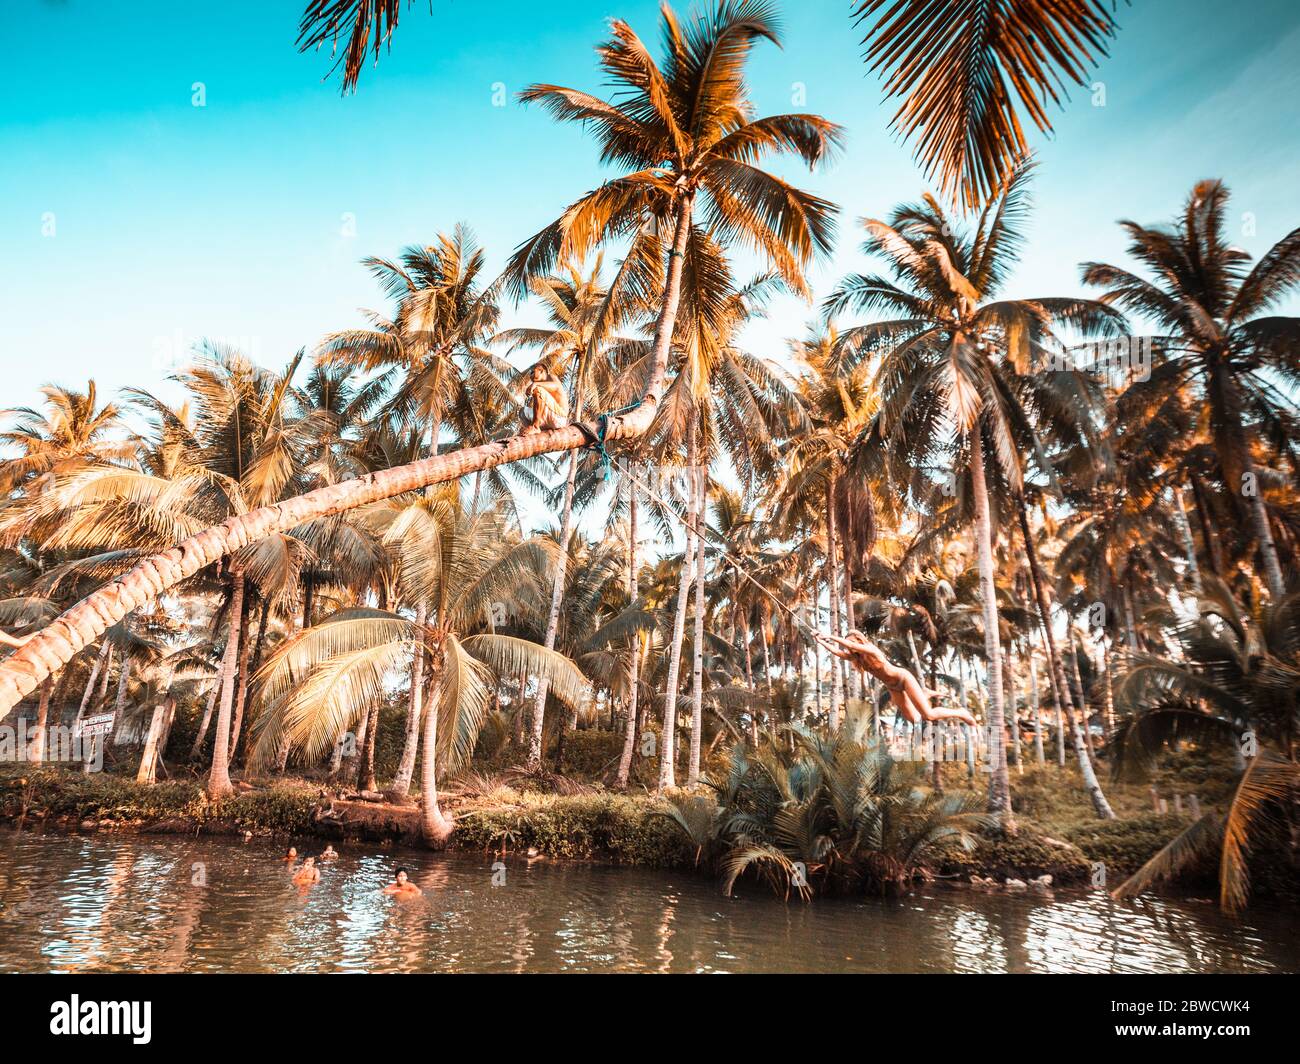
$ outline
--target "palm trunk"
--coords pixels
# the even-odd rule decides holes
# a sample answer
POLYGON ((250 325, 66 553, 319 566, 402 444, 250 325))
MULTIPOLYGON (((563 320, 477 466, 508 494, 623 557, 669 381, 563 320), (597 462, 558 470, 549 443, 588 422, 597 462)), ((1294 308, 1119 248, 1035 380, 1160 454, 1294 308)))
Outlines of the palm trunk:
POLYGON ((1243 475, 1252 479, 1254 491, 1246 495, 1252 528, 1260 555, 1265 577, 1273 602, 1279 602, 1285 595, 1285 585, 1276 544, 1272 535, 1267 512, 1256 471, 1245 434, 1238 428, 1243 464, 1243 475))
MULTIPOLYGON (((560 547, 556 562, 544 646, 549 651, 554 650, 565 586, 569 549, 572 532, 573 499, 579 453, 575 450, 571 456, 566 482, 560 538, 560 547)), ((541 763, 546 698, 549 691, 549 681, 543 677, 538 680, 527 760, 530 765, 536 766, 541 763)))
POLYGON ((1104 819, 1116 819, 1097 779, 1086 742, 1070 699, 1070 691, 1063 664, 1057 650, 1050 620, 1050 612, 1043 577, 1029 527, 1027 514, 1022 501, 1018 506, 1020 523, 1036 604, 1048 654, 1049 667, 1058 711, 1058 762, 1064 766, 1064 748, 1060 733, 1059 713, 1070 719, 1076 755, 1085 786, 1098 816, 1104 819))
POLYGON ((433 681, 424 714, 423 742, 421 772, 421 826, 424 840, 430 847, 441 848, 445 845, 454 828, 454 823, 441 812, 438 802, 437 781, 437 753, 439 704, 440 698, 440 663, 435 656, 431 666, 433 681))
POLYGON ((977 420, 970 430, 972 491, 975 507, 975 526, 985 645, 988 673, 988 710, 986 723, 989 735, 990 776, 988 798, 988 811, 1001 815, 1007 830, 1014 832, 1004 730, 1004 713, 999 622, 996 597, 990 506, 985 476, 982 430, 977 420))
POLYGON ((221 691, 222 683, 220 673, 214 679, 208 698, 203 716, 189 755, 191 760, 197 760, 200 756, 203 744, 206 738, 217 699, 221 691))
POLYGON ((1197 478, 1192 477, 1190 481, 1198 518, 1206 548, 1207 556, 1212 574, 1216 577, 1221 577, 1224 571, 1221 545, 1209 513, 1203 491, 1197 478))
MULTIPOLYGON (((623 749, 620 756, 615 785, 620 789, 627 789, 635 747, 639 707, 639 662, 640 634, 633 636, 628 666, 629 682, 628 706, 623 749)), ((637 557, 638 515, 636 487, 629 477, 626 481, 629 493, 629 529, 627 591, 629 603, 636 601, 638 591, 637 580, 637 557)))
POLYGON ((117 729, 125 704, 130 674, 131 656, 124 653, 115 694, 112 722, 110 729, 110 735, 117 729))
MULTIPOLYGON (((838 582, 836 574, 838 552, 836 548, 838 536, 834 500, 836 478, 832 471, 827 492, 827 539, 826 568, 831 632, 835 635, 844 635, 840 621, 840 600, 837 589, 838 582)), ((844 674, 838 657, 831 656, 828 661, 831 672, 830 710, 829 718, 831 734, 837 733, 840 723, 841 709, 845 695, 843 680, 844 674)))
POLYGON ((102 709, 106 701, 107 691, 112 668, 116 654, 111 642, 108 646, 103 670, 101 672, 98 690, 93 705, 97 711, 102 709))
POLYGON ((156 777, 156 767, 160 752, 161 743, 168 718, 175 708, 175 701, 169 693, 154 710, 151 719, 146 741, 137 774, 137 784, 152 784, 156 777))
POLYGON ((247 698, 248 679, 252 642, 248 637, 251 608, 251 596, 245 591, 241 621, 241 633, 245 633, 241 639, 238 667, 236 691, 230 742, 230 761, 234 763, 238 749, 247 698))
POLYGON ((1078 649, 1072 633, 1067 633, 1070 643, 1070 660, 1071 666, 1070 679, 1074 686, 1075 697, 1080 708, 1083 724, 1085 731, 1085 740, 1090 755, 1095 756, 1095 751, 1091 733, 1092 713, 1092 707, 1088 697, 1089 692, 1084 689, 1079 661, 1078 649))
POLYGON ((1188 575, 1193 592, 1199 598, 1203 592, 1203 585, 1190 523, 1187 516, 1181 487, 1175 485, 1172 490, 1173 510, 1188 565, 1188 575))
POLYGON ((1019 706, 1015 670, 1015 648, 1013 642, 1004 652, 1004 659, 1007 677, 1007 712, 1010 723, 1010 733, 1009 760, 1017 769, 1017 773, 1023 773, 1020 745, 1019 716, 1019 706))
POLYGON ((101 646, 100 652, 97 656, 91 670, 75 720, 80 721, 84 716, 89 705, 96 685, 97 680, 106 663, 110 647, 106 639, 101 646))
MULTIPOLYGON (((970 780, 974 780, 976 768, 976 736, 975 731, 969 724, 962 724, 966 747, 967 776, 970 780)), ((968 698, 964 658, 958 653, 957 660, 960 704, 962 709, 969 711, 968 698)))
MULTIPOLYGON (((700 773, 702 731, 703 655, 706 563, 703 536, 697 539, 695 575, 692 688, 692 726, 689 755, 687 787, 692 788, 698 785, 700 773)), ((706 494, 706 474, 701 470, 697 475, 693 470, 692 475, 697 482, 696 523, 702 531, 705 518, 706 494)))
POLYGON ((26 752, 26 758, 29 762, 39 764, 45 762, 47 724, 49 707, 53 682, 53 677, 47 677, 41 685, 35 723, 26 752))
MULTIPOLYGON (((695 512, 696 494, 692 491, 687 495, 686 537, 674 618, 674 624, 669 651, 668 668, 665 686, 660 768, 658 786, 659 791, 675 788, 676 720, 681 651, 684 639, 685 624, 694 567, 694 553, 697 547, 695 512)), ((688 438, 688 465, 693 466, 695 458, 695 432, 693 421, 688 438)))
POLYGON ((241 622, 245 592, 245 582, 242 570, 234 569, 232 573, 233 587, 229 616, 229 632, 222 664, 221 694, 216 724, 213 759, 207 785, 207 793, 212 799, 220 798, 232 793, 234 789, 229 776, 229 743, 239 650, 241 643, 241 622))
MULTIPOLYGON (((856 628, 856 620, 853 605, 851 571, 849 563, 847 538, 839 531, 837 524, 837 535, 838 555, 842 570, 843 588, 843 609, 842 616, 844 635, 856 628)), ((861 699, 863 690, 864 676, 858 669, 848 669, 845 684, 845 698, 861 699)))
MULTIPOLYGON (((408 797, 419 747, 423 699, 425 652, 423 642, 417 642, 413 657, 404 745, 396 776, 388 793, 390 800, 402 802, 408 797)), ((427 604, 422 601, 416 609, 416 626, 422 629, 427 621, 427 604)))
POLYGON ((374 768, 374 760, 380 717, 381 706, 377 704, 370 710, 367 733, 358 778, 360 790, 372 793, 378 791, 374 768))
POLYGON ((1043 719, 1041 707, 1034 652, 1031 644, 1027 659, 1030 687, 1031 708, 1033 715, 1035 730, 1034 740, 1035 758, 1037 764, 1041 766, 1045 764, 1045 754, 1043 738, 1043 719))

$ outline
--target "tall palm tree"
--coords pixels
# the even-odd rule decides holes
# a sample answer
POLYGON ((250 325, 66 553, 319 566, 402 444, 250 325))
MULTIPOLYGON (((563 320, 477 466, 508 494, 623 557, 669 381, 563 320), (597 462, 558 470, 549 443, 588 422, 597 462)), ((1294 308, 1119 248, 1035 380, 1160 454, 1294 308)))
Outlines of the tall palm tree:
MULTIPOLYGON (((599 136, 604 157, 632 168, 576 202, 556 221, 522 247, 511 264, 516 290, 563 258, 579 260, 605 240, 634 236, 633 258, 647 265, 644 277, 663 277, 661 302, 639 406, 602 423, 607 441, 640 437, 650 426, 662 395, 695 211, 699 209, 724 244, 741 243, 756 249, 797 289, 800 269, 813 255, 830 249, 834 206, 766 172, 757 163, 769 153, 792 153, 813 167, 828 158, 841 137, 839 127, 816 115, 753 116, 744 74, 753 46, 760 40, 779 41, 770 4, 756 0, 727 0, 684 28, 668 7, 662 13, 666 58, 661 67, 628 24, 615 20, 610 42, 599 50, 600 62, 618 89, 615 104, 576 90, 546 85, 526 90, 524 98, 542 103, 561 120, 583 122, 599 136)), ((408 465, 333 484, 234 516, 149 558, 69 610, 0 665, 0 709, 8 709, 118 618, 207 566, 264 536, 358 506, 544 453, 581 447, 600 429, 568 426, 432 456, 408 465)))
POLYGON ((1151 415, 1164 419, 1166 406, 1182 403, 1185 391, 1192 391, 1208 411, 1212 438, 1227 482, 1252 526, 1267 586, 1274 599, 1281 599, 1286 587, 1253 450, 1258 441, 1285 434, 1295 402, 1285 390, 1300 385, 1300 366, 1294 353, 1300 348, 1300 317, 1269 313, 1300 287, 1300 227, 1289 232, 1250 268, 1251 256, 1230 243, 1223 229, 1229 193, 1222 181, 1208 180, 1195 185, 1181 218, 1172 227, 1145 227, 1129 220, 1120 223, 1130 237, 1129 254, 1156 274, 1153 281, 1116 266, 1089 262, 1081 266, 1084 283, 1105 289, 1101 299, 1153 323, 1161 332, 1163 358, 1147 380, 1132 384, 1130 402, 1140 398, 1151 415))
POLYGON ((920 470, 948 470, 949 484, 963 483, 975 531, 989 686, 990 777, 989 808, 1011 821, 1011 801, 1003 737, 1004 703, 991 498, 1020 491, 1029 457, 1043 466, 1044 431, 1063 436, 1082 434, 1088 397, 1081 373, 1047 372, 1049 352, 1061 346, 1053 330, 1065 326, 1086 333, 1120 329, 1121 315, 1095 302, 1071 298, 997 299, 1022 245, 1030 166, 1020 167, 995 201, 980 214, 974 231, 966 234, 932 198, 896 209, 889 221, 863 220, 868 236, 863 251, 886 260, 895 279, 860 274, 843 280, 827 302, 827 312, 876 311, 901 315, 845 331, 859 358, 887 345, 880 367, 881 409, 857 445, 866 466, 901 466, 909 476, 920 470))

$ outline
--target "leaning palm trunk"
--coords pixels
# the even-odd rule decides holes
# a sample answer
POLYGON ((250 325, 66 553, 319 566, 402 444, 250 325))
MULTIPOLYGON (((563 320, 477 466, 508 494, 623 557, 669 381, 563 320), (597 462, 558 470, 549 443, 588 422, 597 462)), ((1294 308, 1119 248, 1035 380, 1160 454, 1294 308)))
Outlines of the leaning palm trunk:
MULTIPOLYGON (((693 788, 699 783, 700 771, 702 729, 702 693, 705 587, 705 555, 703 537, 697 540, 695 576, 692 687, 692 726, 689 755, 687 786, 693 788)), ((692 478, 698 479, 696 513, 697 527, 704 527, 706 497, 705 475, 702 471, 697 475, 693 469, 692 478)))
POLYGON ((1242 448, 1244 475, 1251 478, 1253 491, 1245 494, 1255 537, 1263 565, 1263 569, 1273 602, 1281 601, 1285 593, 1285 585, 1276 544, 1272 535, 1267 512, 1258 484, 1258 476, 1249 452, 1249 443, 1244 443, 1242 448))
POLYGON ((241 637, 242 606, 245 593, 245 583, 242 571, 236 569, 232 574, 233 590, 229 613, 230 628, 222 664, 221 693, 217 718, 213 757, 207 788, 210 797, 219 798, 231 793, 234 789, 229 777, 229 745, 236 681, 236 675, 241 637))
MULTIPOLYGON (((408 797, 418 752, 423 702, 425 652, 423 643, 417 641, 414 651, 404 744, 397 773, 388 794, 390 800, 401 801, 408 797)), ((418 629, 422 631, 427 621, 427 603, 421 602, 417 608, 415 621, 418 629)))
MULTIPOLYGON (((539 455, 582 447, 597 429, 572 426, 514 437, 446 453, 325 486, 296 497, 238 515, 186 539, 169 550, 152 555, 66 611, 0 665, 0 715, 6 712, 123 616, 221 558, 267 536, 324 517, 430 485, 458 479, 480 471, 539 455)), ((683 262, 691 230, 692 194, 686 192, 680 204, 651 355, 649 375, 641 403, 628 413, 608 418, 604 438, 611 442, 639 437, 650 427, 663 389, 672 337, 680 300, 683 262)))
POLYGON ((1018 506, 1022 535, 1037 607, 1048 655, 1049 669, 1058 711, 1058 762, 1064 765, 1064 749, 1060 716, 1062 712, 1070 721, 1076 755, 1084 783, 1098 816, 1104 819, 1116 819, 1097 778, 1082 730, 1079 724, 1070 697, 1070 691, 1063 664, 1057 650, 1050 620, 1050 613, 1042 574, 1023 503, 1018 506))
MULTIPOLYGON (((569 548, 572 532, 573 501, 579 453, 575 450, 571 455, 565 488, 559 552, 557 556, 553 580, 551 601, 543 644, 546 650, 553 652, 557 636, 559 619, 566 579, 569 548)), ((528 765, 540 765, 542 754, 545 706, 550 684, 544 676, 538 679, 527 759, 528 765)))
POLYGON ((988 676, 988 706, 986 724, 989 737, 990 776, 988 802, 989 811, 1001 815, 1008 830, 1014 830, 1004 732, 1002 659, 996 598, 990 507, 985 477, 982 429, 978 421, 970 429, 972 490, 974 499, 977 552, 988 676))

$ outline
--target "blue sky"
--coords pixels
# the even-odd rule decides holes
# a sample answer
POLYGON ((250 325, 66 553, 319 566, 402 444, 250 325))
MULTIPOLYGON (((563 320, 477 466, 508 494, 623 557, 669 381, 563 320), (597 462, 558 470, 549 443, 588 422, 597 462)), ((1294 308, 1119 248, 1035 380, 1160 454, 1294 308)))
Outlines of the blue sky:
MULTIPOLYGON (((423 0, 404 15, 390 53, 365 72, 358 94, 341 99, 325 53, 299 55, 294 48, 299 2, 187 4, 158 0, 33 0, 6 11, 6 76, 0 84, 0 354, 5 373, 4 406, 33 403, 43 382, 155 387, 191 343, 207 336, 237 343, 262 364, 278 365, 331 330, 359 323, 358 308, 384 306, 360 258, 394 253, 465 220, 475 229, 495 272, 511 249, 602 178, 593 146, 576 128, 559 128, 538 109, 494 105, 494 91, 545 80, 599 89, 593 51, 615 13, 654 39, 657 4, 643 0, 494 1, 436 0, 432 15, 423 0), (202 82, 206 106, 192 106, 195 82, 202 82)), ((1117 217, 1153 222, 1171 217, 1199 177, 1222 176, 1232 188, 1236 241, 1257 256, 1297 222, 1300 8, 1290 0, 1138 0, 1118 11, 1123 30, 1095 78, 1105 84, 1105 107, 1076 90, 1051 139, 1036 138, 1040 159, 1030 248, 1011 286, 1014 295, 1079 292, 1078 261, 1124 259, 1117 217)), ((886 131, 891 109, 863 65, 847 1, 784 4, 786 48, 761 47, 753 65, 754 96, 760 111, 815 110, 848 127, 848 149, 831 169, 800 181, 843 206, 840 249, 810 275, 820 297, 845 270, 862 268, 856 219, 917 196, 924 186, 909 152, 886 131), (806 108, 791 106, 797 84, 806 92, 806 108)), ((747 335, 755 351, 778 358, 814 311, 788 298, 747 335)), ((527 307, 507 317, 537 318, 527 307)))

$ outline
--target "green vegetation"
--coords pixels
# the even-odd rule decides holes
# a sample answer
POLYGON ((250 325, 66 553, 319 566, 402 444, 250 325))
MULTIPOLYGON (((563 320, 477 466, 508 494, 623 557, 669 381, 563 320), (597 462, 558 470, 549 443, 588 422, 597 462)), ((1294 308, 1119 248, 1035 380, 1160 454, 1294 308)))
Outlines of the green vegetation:
MULTIPOLYGON (((821 114, 758 114, 748 80, 754 54, 781 40, 773 3, 721 0, 685 20, 664 7, 653 46, 617 18, 597 55, 609 98, 546 82, 520 94, 544 117, 581 127, 614 173, 517 246, 500 281, 465 225, 365 261, 389 307, 269 368, 218 344, 202 344, 165 394, 134 386, 110 403, 94 387, 48 386, 39 405, 6 411, 0 441, 0 709, 34 728, 29 758, 53 756, 48 733, 103 714, 114 722, 109 768, 141 783, 34 772, 16 801, 70 820, 166 818, 252 830, 311 831, 321 785, 347 796, 372 834, 420 835, 431 846, 534 847, 548 855, 707 867, 729 887, 748 875, 786 895, 893 889, 945 869, 1076 878, 1088 860, 1105 862, 1122 898, 1214 864, 1224 910, 1241 910, 1254 885, 1295 879, 1300 665, 1299 318, 1282 313, 1300 290, 1300 228, 1254 259, 1234 244, 1227 186, 1200 180, 1167 226, 1123 222, 1132 267, 1080 262, 1084 290, 1010 298, 1029 235, 1034 173, 1017 115, 1048 126, 1039 95, 1084 77, 1116 27, 1098 4, 1021 3, 994 27, 971 5, 855 5, 868 53, 903 104, 899 122, 946 197, 843 206, 864 218, 866 267, 835 284, 779 369, 746 346, 774 293, 814 300, 808 268, 835 252, 841 208, 776 172, 832 164, 845 130, 821 114), (937 710, 936 699, 986 735, 982 767, 900 765, 879 751, 937 710), (868 674, 825 651, 822 633, 860 633, 880 647, 868 674), (538 328, 501 328, 511 298, 545 316, 538 328), (544 499, 557 519, 532 528, 520 517, 522 496, 544 499), (1026 60, 1030 38, 1053 55, 1026 60), (553 419, 538 416, 543 382, 553 419)), ((345 88, 397 20, 401 1, 309 6, 303 44, 346 39, 345 88)))

